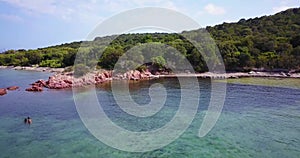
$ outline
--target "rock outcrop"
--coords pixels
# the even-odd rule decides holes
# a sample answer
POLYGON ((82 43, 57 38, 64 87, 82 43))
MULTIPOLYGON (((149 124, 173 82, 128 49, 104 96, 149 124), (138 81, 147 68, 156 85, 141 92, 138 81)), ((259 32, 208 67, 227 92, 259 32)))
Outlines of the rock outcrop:
POLYGON ((141 72, 136 70, 132 70, 127 72, 123 74, 115 74, 114 75, 112 71, 104 71, 100 72, 94 71, 96 72, 91 72, 83 76, 78 78, 74 77, 73 73, 62 73, 51 76, 49 78, 47 81, 41 80, 39 80, 32 84, 31 83, 32 87, 25 90, 30 91, 42 91, 44 87, 45 88, 54 89, 63 89, 75 87, 82 87, 88 85, 99 84, 116 79, 138 80, 151 78, 153 76, 149 71, 145 71, 141 72))
POLYGON ((26 91, 39 92, 43 91, 43 88, 35 85, 34 85, 31 87, 26 89, 26 91))
POLYGON ((2 96, 6 94, 7 94, 7 93, 6 89, 0 88, 0 96, 2 96))
POLYGON ((19 89, 19 87, 17 86, 11 86, 6 88, 7 90, 11 90, 11 91, 19 89))
POLYGON ((153 76, 148 70, 140 72, 141 71, 136 70, 132 70, 130 71, 129 71, 123 74, 116 74, 114 78, 115 79, 120 79, 135 80, 141 80, 153 78, 153 76))

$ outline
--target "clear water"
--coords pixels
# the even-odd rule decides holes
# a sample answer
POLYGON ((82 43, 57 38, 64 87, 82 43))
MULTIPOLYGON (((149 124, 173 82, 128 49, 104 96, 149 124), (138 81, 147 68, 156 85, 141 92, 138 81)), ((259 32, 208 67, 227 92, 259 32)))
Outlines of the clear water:
MULTIPOLYGON (((276 87, 291 88, 300 89, 300 79, 294 78, 275 78, 272 77, 268 78, 246 78, 230 79, 226 80, 228 84, 229 83, 239 84, 254 85, 258 85, 265 86, 276 87)), ((222 80, 218 80, 221 82, 222 82, 222 80)))
MULTIPOLYGON (((199 80, 201 91, 200 106, 195 119, 186 132, 178 139, 164 148, 150 152, 142 153, 131 153, 117 150, 105 145, 92 136, 80 120, 75 107, 71 90, 46 90, 41 93, 32 93, 24 91, 28 84, 38 79, 47 79, 49 74, 45 73, 7 70, 0 70, 0 87, 5 87, 16 84, 22 88, 17 91, 13 91, 4 96, 0 97, 0 157, 22 158, 49 157, 57 158, 97 157, 178 157, 270 157, 299 157, 300 153, 300 89, 253 85, 237 84, 228 84, 225 105, 222 113, 216 125, 210 133, 204 138, 197 137, 198 131, 207 108, 210 95, 210 80, 199 80), (32 116, 33 124, 29 126, 23 124, 23 119, 28 116, 32 116)), ((168 79, 131 84, 131 93, 136 102, 143 103, 149 102, 148 89, 149 85, 156 82, 164 84, 168 93, 167 103, 157 115, 149 118, 139 119, 128 117, 114 102, 108 84, 98 87, 97 92, 106 113, 116 124, 133 131, 146 131, 153 128, 159 128, 171 119, 178 108, 179 85, 176 80, 168 79)))

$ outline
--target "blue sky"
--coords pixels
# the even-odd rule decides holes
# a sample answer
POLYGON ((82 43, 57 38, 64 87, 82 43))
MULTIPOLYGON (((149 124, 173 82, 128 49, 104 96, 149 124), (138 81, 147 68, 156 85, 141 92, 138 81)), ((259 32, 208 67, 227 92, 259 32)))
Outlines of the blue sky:
POLYGON ((89 33, 94 29, 97 24, 106 19, 123 11, 140 7, 161 7, 176 10, 192 18, 202 26, 211 26, 225 22, 235 22, 242 18, 249 18, 258 17, 264 15, 270 15, 289 8, 299 7, 299 0, 208 0, 0 0, 0 52, 10 49, 33 49, 43 47, 80 40, 84 40, 89 33))

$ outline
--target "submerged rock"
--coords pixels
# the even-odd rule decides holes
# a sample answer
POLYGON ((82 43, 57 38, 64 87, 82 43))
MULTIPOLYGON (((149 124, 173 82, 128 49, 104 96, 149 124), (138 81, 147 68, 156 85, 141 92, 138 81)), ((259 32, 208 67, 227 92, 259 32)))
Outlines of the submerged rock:
POLYGON ((16 90, 20 88, 17 86, 11 86, 6 88, 8 90, 16 90))
POLYGON ((6 89, 0 88, 0 96, 2 96, 6 94, 7 94, 7 93, 6 89))
POLYGON ((27 88, 26 91, 39 92, 43 91, 43 88, 35 85, 34 84, 31 88, 27 88))

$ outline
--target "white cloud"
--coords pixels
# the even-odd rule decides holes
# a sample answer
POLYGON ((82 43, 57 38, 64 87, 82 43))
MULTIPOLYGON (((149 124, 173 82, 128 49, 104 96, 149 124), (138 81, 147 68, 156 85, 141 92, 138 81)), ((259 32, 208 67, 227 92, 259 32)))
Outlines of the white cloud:
POLYGON ((109 12, 118 12, 130 9, 141 7, 162 7, 171 9, 176 10, 178 10, 178 8, 175 3, 171 0, 103 0, 105 1, 100 3, 102 4, 98 4, 104 6, 103 9, 109 12))
POLYGON ((34 16, 41 17, 44 15, 49 15, 57 17, 66 21, 74 20, 76 21, 87 20, 87 17, 89 17, 88 19, 98 20, 101 16, 96 16, 95 10, 97 9, 95 4, 95 0, 87 1, 65 0, 64 1, 58 0, 0 0, 1 1, 11 5, 12 6, 18 9, 31 16, 34 16), (86 19, 81 19, 84 18, 86 19))
POLYGON ((41 0, 42 1, 36 0, 1 0, 1 1, 9 4, 13 6, 21 9, 29 13, 34 13, 36 12, 49 14, 54 13, 56 9, 55 2, 54 0, 45 1, 41 0))
POLYGON ((176 10, 178 9, 174 3, 170 0, 100 0, 102 1, 96 0, 37 0, 0 0, 1 1, 11 5, 12 6, 19 9, 29 15, 34 16, 50 15, 55 17, 60 18, 66 21, 95 20, 104 19, 103 16, 110 15, 121 11, 133 8, 149 6, 163 7, 172 9, 176 10))
POLYGON ((210 14, 215 15, 221 15, 226 13, 226 11, 223 7, 217 6, 213 4, 207 4, 204 8, 205 11, 210 14))
POLYGON ((4 14, 0 14, 0 19, 2 19, 14 22, 23 22, 24 20, 20 17, 16 15, 4 14))

